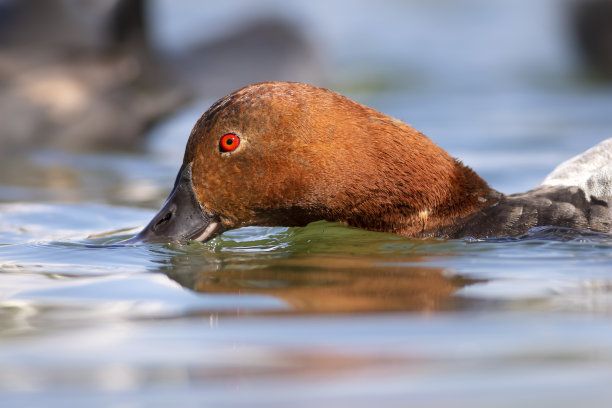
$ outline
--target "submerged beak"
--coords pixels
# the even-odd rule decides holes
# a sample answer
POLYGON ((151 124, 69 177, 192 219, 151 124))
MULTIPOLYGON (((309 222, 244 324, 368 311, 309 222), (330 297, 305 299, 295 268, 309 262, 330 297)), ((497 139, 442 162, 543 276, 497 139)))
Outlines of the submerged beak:
POLYGON ((121 243, 128 244, 143 242, 177 242, 184 243, 190 240, 203 242, 221 233, 222 229, 219 219, 216 215, 206 212, 200 205, 193 189, 191 165, 187 164, 177 178, 173 189, 164 205, 146 227, 134 237, 121 243))

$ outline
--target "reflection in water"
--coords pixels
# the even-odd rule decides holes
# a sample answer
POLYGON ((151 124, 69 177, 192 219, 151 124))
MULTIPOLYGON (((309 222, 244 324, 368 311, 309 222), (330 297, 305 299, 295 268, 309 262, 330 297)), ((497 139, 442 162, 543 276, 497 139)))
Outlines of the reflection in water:
MULTIPOLYGON (((455 310, 464 307, 470 300, 453 296, 455 290, 478 281, 448 274, 441 268, 414 266, 381 266, 376 264, 382 259, 377 257, 317 256, 308 255, 266 260, 265 264, 253 265, 252 260, 224 265, 222 259, 216 267, 192 265, 186 266, 187 259, 173 259, 174 267, 167 268, 166 273, 182 285, 201 293, 244 294, 257 294, 274 296, 286 302, 295 312, 322 313, 401 311, 424 311, 455 310)), ((405 256, 401 261, 406 262, 405 256)))

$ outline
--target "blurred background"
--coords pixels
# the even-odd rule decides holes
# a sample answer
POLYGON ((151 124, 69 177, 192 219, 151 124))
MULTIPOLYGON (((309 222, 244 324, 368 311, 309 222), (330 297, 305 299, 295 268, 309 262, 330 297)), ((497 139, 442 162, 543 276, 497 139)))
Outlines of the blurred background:
POLYGON ((268 80, 300 81, 327 87, 413 125, 477 170, 496 188, 508 193, 533 187, 559 162, 608 137, 612 118, 612 2, 607 0, 538 0, 527 3, 508 0, 391 0, 375 2, 339 0, 323 1, 237 0, 209 3, 192 0, 0 0, 0 201, 82 201, 155 207, 166 195, 182 157, 184 143, 194 122, 214 100, 247 84, 268 80))
POLYGON ((268 80, 302 81, 332 89, 414 126, 474 169, 495 188, 508 194, 534 188, 557 164, 612 136, 612 0, 386 0, 382 1, 236 0, 0 0, 0 406, 5 407, 136 407, 147 406, 344 407, 441 407, 610 407, 612 399, 612 256, 610 235, 578 231, 539 230, 519 241, 414 240, 319 221, 304 228, 240 228, 206 243, 95 247, 130 236, 148 222, 170 191, 193 123, 215 100, 250 83, 268 80))

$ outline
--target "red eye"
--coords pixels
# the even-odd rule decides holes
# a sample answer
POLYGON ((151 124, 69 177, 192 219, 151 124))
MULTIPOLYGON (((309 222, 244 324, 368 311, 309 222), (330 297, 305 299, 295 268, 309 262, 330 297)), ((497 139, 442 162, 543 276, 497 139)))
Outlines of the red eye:
POLYGON ((240 143, 240 140, 238 136, 234 134, 230 133, 223 135, 220 141, 220 150, 224 152, 229 152, 233 151, 237 148, 240 143))

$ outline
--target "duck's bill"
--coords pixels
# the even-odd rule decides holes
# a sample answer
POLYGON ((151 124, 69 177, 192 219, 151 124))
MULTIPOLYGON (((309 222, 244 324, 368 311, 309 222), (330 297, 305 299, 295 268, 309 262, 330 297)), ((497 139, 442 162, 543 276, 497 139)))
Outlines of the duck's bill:
POLYGON ((191 166, 187 164, 178 176, 173 189, 170 195, 161 209, 143 230, 131 239, 122 242, 122 244, 132 244, 144 242, 176 242, 185 243, 192 240, 203 242, 212 238, 222 232, 221 224, 217 216, 206 211, 200 206, 193 188, 191 166))

